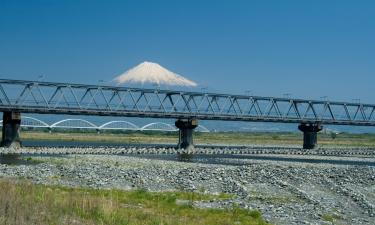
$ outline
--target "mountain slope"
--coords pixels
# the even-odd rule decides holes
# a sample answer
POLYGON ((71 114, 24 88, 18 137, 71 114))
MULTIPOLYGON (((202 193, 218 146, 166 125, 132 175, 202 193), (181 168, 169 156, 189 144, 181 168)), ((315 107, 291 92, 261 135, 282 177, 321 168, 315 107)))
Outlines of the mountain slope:
POLYGON ((148 83, 159 85, 180 86, 189 86, 194 87, 198 84, 182 76, 170 71, 156 63, 148 62, 143 62, 137 66, 127 71, 114 79, 117 84, 130 83, 139 83, 143 84, 148 83))

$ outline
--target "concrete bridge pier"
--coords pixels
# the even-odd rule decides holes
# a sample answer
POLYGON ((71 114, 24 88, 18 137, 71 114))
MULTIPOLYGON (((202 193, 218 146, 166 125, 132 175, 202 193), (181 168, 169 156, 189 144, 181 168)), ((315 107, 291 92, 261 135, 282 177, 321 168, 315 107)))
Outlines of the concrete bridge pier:
POLYGON ((317 143, 317 133, 322 130, 322 127, 320 123, 303 123, 298 126, 298 129, 304 133, 303 148, 306 149, 313 149, 316 147, 317 143))
POLYGON ((3 112, 3 119, 2 136, 2 140, 0 144, 1 147, 13 147, 17 148, 21 146, 20 134, 21 122, 21 114, 18 112, 3 112))
POLYGON ((180 149, 190 150, 194 149, 193 140, 193 131, 198 125, 198 121, 194 119, 184 120, 180 120, 180 119, 175 122, 175 125, 178 129, 179 127, 179 142, 177 148, 180 149))

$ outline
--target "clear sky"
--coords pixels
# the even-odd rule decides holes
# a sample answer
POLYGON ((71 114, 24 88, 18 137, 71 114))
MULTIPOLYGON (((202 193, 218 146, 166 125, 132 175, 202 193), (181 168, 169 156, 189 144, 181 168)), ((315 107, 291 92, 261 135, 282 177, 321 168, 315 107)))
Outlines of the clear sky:
POLYGON ((285 93, 291 93, 293 97, 299 97, 317 99, 324 95, 333 100, 346 100, 359 99, 363 102, 375 103, 375 1, 317 0, 312 1, 248 0, 219 1, 171 0, 98 1, 90 0, 0 0, 0 78, 36 80, 42 74, 46 81, 89 83, 96 83, 100 80, 110 80, 128 69, 146 60, 156 62, 169 69, 197 82, 213 91, 243 93, 247 90, 252 90, 255 95, 281 96, 285 93))

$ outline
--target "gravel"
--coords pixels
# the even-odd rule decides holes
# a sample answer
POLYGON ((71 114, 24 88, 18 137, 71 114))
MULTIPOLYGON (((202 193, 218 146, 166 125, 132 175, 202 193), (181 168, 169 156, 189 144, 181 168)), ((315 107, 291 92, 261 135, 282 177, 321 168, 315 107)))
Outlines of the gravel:
MULTIPOLYGON (((225 200, 198 201, 194 203, 195 207, 206 208, 227 208, 235 205, 248 209, 258 209, 267 220, 276 224, 332 224, 322 219, 328 216, 336 218, 337 224, 375 224, 375 168, 371 166, 340 165, 325 163, 311 163, 276 160, 257 160, 245 157, 227 158, 220 158, 215 161, 195 162, 182 162, 171 160, 167 157, 151 158, 144 157, 141 153, 173 154, 177 152, 172 148, 142 148, 131 147, 127 148, 29 148, 16 151, 31 154, 64 154, 56 156, 32 156, 33 161, 41 163, 0 164, 0 177, 21 178, 27 178, 36 183, 49 184, 77 187, 87 187, 105 189, 113 188, 124 189, 145 189, 151 191, 160 191, 179 190, 200 192, 212 194, 226 193, 233 194, 233 198, 225 200), (92 155, 105 153, 109 155, 92 155), (123 152, 132 155, 122 155, 123 152), (233 161, 242 163, 236 165, 233 161)), ((257 149, 252 148, 225 149, 207 148, 204 153, 238 153, 245 155, 251 151, 259 151, 264 154, 282 158, 289 154, 291 158, 313 159, 324 160, 327 156, 331 159, 375 162, 371 149, 350 149, 356 156, 348 156, 336 153, 345 150, 337 149, 312 150, 314 154, 293 154, 292 152, 302 151, 291 148, 290 152, 280 153, 289 150, 282 148, 278 151, 274 149, 256 147, 257 149), (330 152, 322 155, 321 151, 330 152), (277 151, 277 155, 270 151, 277 151)), ((14 153, 15 150, 0 149, 4 153, 14 153)))
POLYGON ((15 149, 9 148, 0 148, 0 153, 10 154, 14 153, 33 154, 176 154, 183 153, 206 154, 273 154, 296 155, 311 155, 334 156, 348 156, 375 157, 375 148, 344 147, 340 146, 334 147, 321 147, 309 150, 294 146, 287 146, 279 147, 272 145, 258 145, 236 146, 208 146, 197 146, 192 150, 177 149, 173 147, 147 147, 137 146, 115 147, 110 147, 104 146, 100 147, 94 146, 96 147, 27 147, 15 149))

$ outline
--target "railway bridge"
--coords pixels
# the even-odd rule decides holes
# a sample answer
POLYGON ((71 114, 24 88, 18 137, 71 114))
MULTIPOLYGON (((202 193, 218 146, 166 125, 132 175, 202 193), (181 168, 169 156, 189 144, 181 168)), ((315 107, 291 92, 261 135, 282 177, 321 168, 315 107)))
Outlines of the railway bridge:
POLYGON ((359 103, 322 100, 310 100, 294 98, 286 98, 223 94, 217 93, 190 92, 184 91, 134 88, 111 86, 78 84, 18 80, 0 79, 0 109, 3 113, 2 140, 1 146, 20 146, 20 135, 21 113, 52 114, 84 115, 134 117, 171 118, 176 119, 175 125, 179 130, 179 139, 178 148, 188 149, 193 147, 193 131, 198 125, 198 120, 214 120, 237 121, 291 123, 299 124, 298 129, 304 133, 303 148, 308 149, 314 148, 317 143, 317 133, 322 130, 323 125, 375 126, 375 120, 374 115, 375 105, 359 103))

